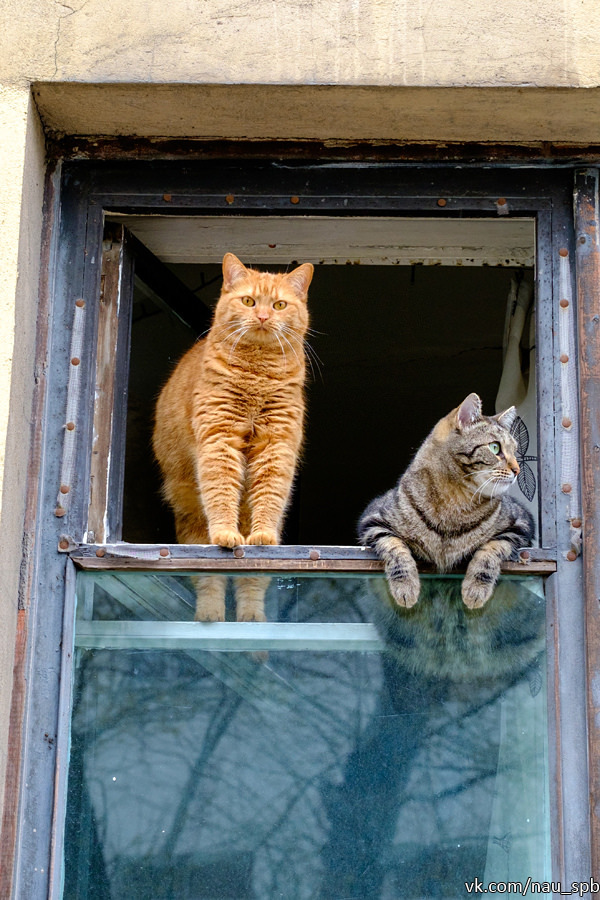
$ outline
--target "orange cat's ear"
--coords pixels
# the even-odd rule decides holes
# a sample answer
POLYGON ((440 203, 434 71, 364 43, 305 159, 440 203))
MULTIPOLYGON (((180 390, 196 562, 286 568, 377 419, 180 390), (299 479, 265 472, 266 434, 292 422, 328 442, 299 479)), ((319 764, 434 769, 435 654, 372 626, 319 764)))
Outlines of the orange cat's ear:
POLYGON ((285 279, 291 284, 293 288, 301 297, 305 298, 314 273, 314 269, 313 265, 309 263, 305 263, 285 275, 285 279))
POLYGON ((223 270, 224 286, 228 288, 232 287, 237 282, 248 276, 248 270, 232 252, 227 252, 223 259, 223 270))
POLYGON ((456 426, 459 431, 475 423, 481 416, 482 405, 479 396, 475 393, 471 393, 458 408, 456 414, 456 426))

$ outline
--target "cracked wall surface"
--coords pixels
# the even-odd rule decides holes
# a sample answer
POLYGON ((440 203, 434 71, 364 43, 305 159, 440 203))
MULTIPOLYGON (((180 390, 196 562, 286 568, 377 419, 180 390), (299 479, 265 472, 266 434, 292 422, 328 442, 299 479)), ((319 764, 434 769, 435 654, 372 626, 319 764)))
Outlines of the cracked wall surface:
POLYGON ((599 85, 598 33, 600 24, 600 6, 593 0, 565 0, 551 5, 540 0, 506 0, 501 4, 483 0, 332 0, 170 0, 169 4, 136 0, 127 4, 110 0, 5 0, 2 8, 4 52, 0 54, 0 81, 60 81, 221 83, 479 86, 522 85, 590 87, 599 85), (17 56, 10 48, 19 47, 17 56))

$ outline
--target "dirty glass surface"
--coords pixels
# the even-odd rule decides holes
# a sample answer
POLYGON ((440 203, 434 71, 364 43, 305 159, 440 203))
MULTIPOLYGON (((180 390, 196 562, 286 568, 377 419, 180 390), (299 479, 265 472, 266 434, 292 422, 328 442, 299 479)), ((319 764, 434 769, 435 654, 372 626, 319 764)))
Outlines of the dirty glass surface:
MULTIPOLYGON (((136 572, 90 572, 78 574, 74 688, 65 836, 64 897, 121 900, 236 900, 376 898, 466 897, 467 885, 550 879, 549 822, 543 583, 538 577, 503 578, 484 610, 467 611, 460 598, 460 577, 423 576, 420 602, 410 611, 391 612, 383 577, 313 575, 265 576, 267 623, 193 623, 196 584, 188 575, 136 572)), ((228 616, 233 615, 233 578, 229 579, 228 616)))

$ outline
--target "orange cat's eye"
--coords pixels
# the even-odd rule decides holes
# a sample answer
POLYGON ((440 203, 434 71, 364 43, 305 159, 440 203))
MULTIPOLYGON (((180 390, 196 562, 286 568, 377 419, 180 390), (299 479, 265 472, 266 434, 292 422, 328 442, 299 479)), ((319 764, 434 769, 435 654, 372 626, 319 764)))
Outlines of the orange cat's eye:
POLYGON ((280 300, 275 302, 274 301, 273 308, 276 310, 280 310, 284 309, 287 305, 287 301, 280 300))
POLYGON ((256 301, 252 297, 248 296, 245 296, 241 298, 241 302, 245 305, 249 307, 252 307, 256 305, 256 301))

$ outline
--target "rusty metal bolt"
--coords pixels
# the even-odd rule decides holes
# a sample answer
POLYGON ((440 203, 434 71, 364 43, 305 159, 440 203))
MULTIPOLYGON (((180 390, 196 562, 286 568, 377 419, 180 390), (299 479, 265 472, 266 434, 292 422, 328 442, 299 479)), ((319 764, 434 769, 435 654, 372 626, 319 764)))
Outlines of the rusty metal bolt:
POLYGON ((500 198, 497 200, 497 204, 498 206, 502 206, 506 205, 507 202, 505 198, 500 198))
POLYGON ((565 364, 569 361, 569 357, 566 353, 562 353, 559 358, 561 363, 565 364))
POLYGON ((238 547, 234 548, 233 553, 234 557, 239 559, 244 558, 245 554, 245 550, 241 547, 238 547))
POLYGON ((163 194, 163 200, 166 202, 170 202, 172 199, 172 194, 168 193, 164 193, 166 194, 163 194))
POLYGON ((568 483, 564 483, 566 484, 563 484, 561 489, 563 493, 567 494, 571 492, 572 490, 572 485, 568 483))
POLYGON ((65 494, 69 493, 70 490, 70 486, 63 484, 61 484, 60 489, 60 493, 65 494))
POLYGON ((569 307, 569 301, 566 299, 561 299, 559 304, 561 308, 565 309, 569 307))
POLYGON ((316 549, 311 549, 309 553, 309 558, 314 561, 316 561, 320 559, 320 552, 316 549))
POLYGON ((582 524, 582 520, 580 519, 573 519, 571 522, 572 527, 577 528, 581 528, 582 524))
POLYGON ((75 304, 77 306, 75 307, 81 308, 85 307, 85 301, 82 299, 78 299, 75 304))
POLYGON ((586 237, 584 236, 580 236, 578 240, 579 244, 585 244, 586 242, 586 237))
POLYGON ((169 550, 166 548, 161 548, 159 552, 159 555, 162 557, 167 557, 171 554, 169 554, 169 550))
POLYGON ((559 251, 559 255, 564 258, 567 257, 568 257, 569 254, 568 249, 564 248, 561 248, 559 251))
POLYGON ((63 506, 58 505, 55 509, 54 513, 56 517, 62 517, 66 514, 66 510, 63 506))
POLYGON ((80 363, 80 359, 77 357, 73 357, 70 362, 74 366, 78 366, 80 363))
POLYGON ((437 200, 437 205, 441 207, 445 207, 447 204, 447 200, 443 198, 441 198, 437 200))
POLYGON ((64 550, 68 550, 69 546, 69 541, 66 539, 61 539, 59 542, 59 548, 64 551, 64 550))
POLYGON ((567 552, 566 556, 567 560, 571 561, 575 561, 577 558, 577 553, 573 550, 571 550, 567 552))
POLYGON ((522 550, 519 554, 519 561, 523 563, 529 563, 531 555, 529 551, 527 550, 522 550))
POLYGON ((229 205, 233 204, 235 198, 233 194, 227 194, 225 198, 226 201, 229 205))
POLYGON ((101 558, 105 556, 106 555, 106 551, 104 548, 100 548, 96 550, 96 557, 101 558))
POLYGON ((299 197, 295 195, 290 197, 290 202, 293 204, 298 204, 299 202, 299 197))
POLYGON ((66 427, 66 430, 71 431, 73 431, 75 428, 75 423, 73 422, 68 422, 65 427, 66 427))
POLYGON ((562 422, 562 426, 566 429, 570 428, 572 426, 572 422, 570 418, 566 417, 563 417, 562 422))

